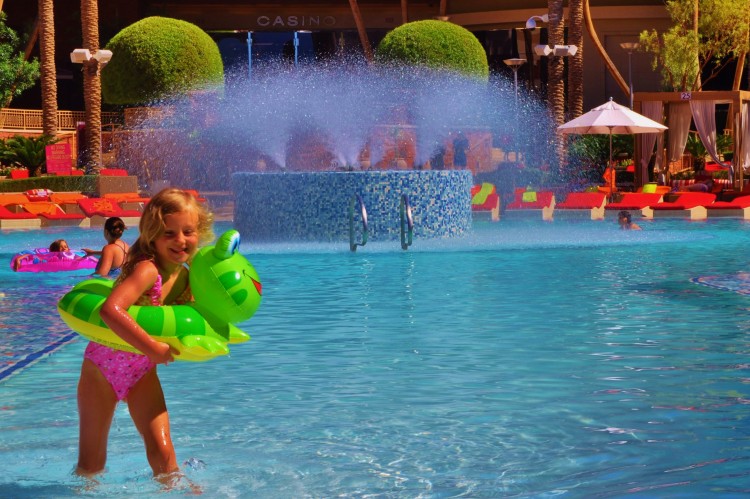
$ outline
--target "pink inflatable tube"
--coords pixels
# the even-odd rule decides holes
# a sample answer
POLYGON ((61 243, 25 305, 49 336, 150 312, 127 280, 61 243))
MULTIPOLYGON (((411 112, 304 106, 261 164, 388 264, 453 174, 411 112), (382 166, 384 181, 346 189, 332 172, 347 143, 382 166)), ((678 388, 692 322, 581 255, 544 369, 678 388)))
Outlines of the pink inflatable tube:
POLYGON ((87 256, 83 250, 72 250, 64 252, 51 252, 45 248, 38 248, 34 250, 25 250, 17 254, 11 259, 10 266, 12 270, 20 272, 49 272, 72 271, 84 269, 94 269, 98 261, 96 257, 91 256, 87 256))

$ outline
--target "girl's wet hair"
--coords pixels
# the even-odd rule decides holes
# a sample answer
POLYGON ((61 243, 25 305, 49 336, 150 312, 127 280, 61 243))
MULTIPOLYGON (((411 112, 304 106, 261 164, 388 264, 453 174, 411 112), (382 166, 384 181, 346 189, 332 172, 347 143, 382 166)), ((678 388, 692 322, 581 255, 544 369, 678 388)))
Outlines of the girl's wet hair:
POLYGON ((104 226, 104 230, 111 236, 116 239, 121 238, 124 232, 127 228, 124 222, 121 218, 117 217, 109 217, 105 222, 104 226))
POLYGON ((198 215, 198 225, 197 230, 199 238, 199 244, 204 244, 213 240, 214 236, 212 229, 213 215, 190 192, 175 188, 166 188, 152 197, 146 206, 140 220, 139 229, 139 237, 130 248, 120 279, 122 279, 132 272, 138 262, 145 260, 155 260, 155 240, 161 236, 165 228, 165 216, 186 211, 192 211, 198 215))
POLYGON ((67 244, 65 240, 66 239, 59 239, 52 242, 49 247, 49 251, 54 252, 60 252, 63 243, 67 244))

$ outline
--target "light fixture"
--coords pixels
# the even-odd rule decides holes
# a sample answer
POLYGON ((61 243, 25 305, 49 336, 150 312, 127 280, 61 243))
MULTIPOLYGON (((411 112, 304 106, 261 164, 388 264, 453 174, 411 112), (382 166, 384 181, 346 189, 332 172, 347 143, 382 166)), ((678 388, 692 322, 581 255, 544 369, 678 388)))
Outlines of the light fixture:
POLYGON ((527 62, 525 58, 512 58, 508 59, 504 59, 503 62, 513 70, 514 76, 514 82, 515 96, 516 102, 518 97, 518 84, 517 73, 520 66, 527 62))
POLYGON ((113 55, 112 51, 103 49, 95 52, 92 57, 98 61, 100 65, 104 66, 110 61, 113 55))
POLYGON ((76 63, 82 63, 87 61, 91 59, 91 52, 87 49, 76 49, 71 52, 70 56, 71 58, 71 62, 76 63))
POLYGON ((539 44, 534 47, 534 51, 537 55, 546 57, 551 56, 563 57, 570 56, 574 56, 578 50, 576 45, 554 45, 554 47, 551 47, 548 45, 539 44))
POLYGON ((624 42, 619 44, 621 48, 627 51, 628 55, 628 76, 629 84, 630 104, 630 108, 632 111, 634 101, 633 90, 632 67, 632 56, 633 52, 639 48, 640 44, 637 42, 624 42))
POLYGON ((553 53, 553 49, 548 45, 539 44, 534 47, 534 51, 536 55, 543 56, 548 56, 553 53))
POLYGON ((536 16, 531 16, 526 22, 526 26, 525 24, 526 29, 530 29, 531 30, 536 29, 537 26, 536 21, 538 20, 545 23, 549 22, 549 14, 545 14, 540 16, 534 15, 536 16))

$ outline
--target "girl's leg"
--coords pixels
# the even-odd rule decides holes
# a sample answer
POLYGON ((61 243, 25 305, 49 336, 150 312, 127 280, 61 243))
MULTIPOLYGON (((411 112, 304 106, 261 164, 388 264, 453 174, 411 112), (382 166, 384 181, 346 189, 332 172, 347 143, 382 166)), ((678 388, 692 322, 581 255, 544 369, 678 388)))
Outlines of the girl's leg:
POLYGON ((143 437, 146 449, 147 458, 155 476, 179 470, 177 463, 170 432, 169 418, 160 381, 154 368, 144 375, 133 388, 129 391, 127 399, 130 413, 136 427, 143 437))
POLYGON ((76 472, 81 475, 88 475, 97 473, 103 470, 106 464, 108 435, 117 401, 114 391, 97 367, 89 359, 84 359, 78 386, 79 427, 79 457, 76 472))

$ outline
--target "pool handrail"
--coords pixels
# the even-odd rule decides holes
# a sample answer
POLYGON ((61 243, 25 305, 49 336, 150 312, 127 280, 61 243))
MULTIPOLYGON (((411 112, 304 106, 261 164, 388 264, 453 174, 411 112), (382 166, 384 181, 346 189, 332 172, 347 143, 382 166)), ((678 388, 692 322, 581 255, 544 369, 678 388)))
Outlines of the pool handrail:
POLYGON ((402 250, 407 250, 412 245, 413 239, 413 218, 408 196, 403 194, 400 201, 400 224, 401 246, 402 250))
POLYGON ((364 202, 359 194, 355 194, 350 200, 349 211, 349 234, 350 250, 355 253, 357 246, 365 246, 368 239, 368 230, 367 211, 364 202), (361 242, 354 242, 355 232, 354 222, 355 208, 355 203, 357 206, 357 211, 360 215, 362 222, 362 237, 361 242))

